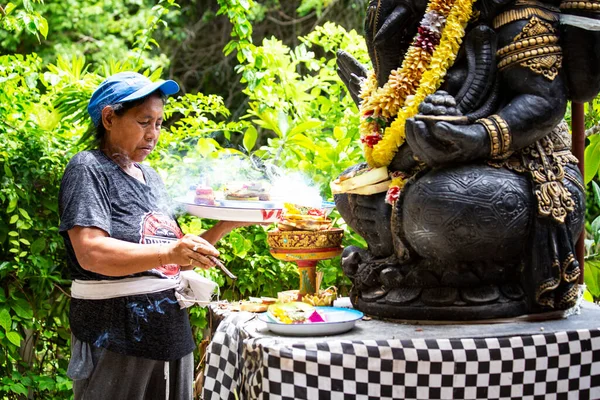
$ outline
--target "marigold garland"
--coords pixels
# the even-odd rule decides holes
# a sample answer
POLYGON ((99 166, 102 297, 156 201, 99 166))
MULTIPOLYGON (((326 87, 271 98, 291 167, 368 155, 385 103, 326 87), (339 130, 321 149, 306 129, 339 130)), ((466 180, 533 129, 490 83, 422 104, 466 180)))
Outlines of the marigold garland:
MULTIPOLYGON (((464 35, 464 29, 471 17, 474 0, 431 0, 419 27, 419 31, 407 53, 400 69, 391 72, 388 81, 382 88, 378 88, 376 78, 373 72, 364 82, 361 92, 361 122, 360 127, 362 140, 365 145, 365 156, 370 167, 388 166, 400 145, 404 143, 405 138, 404 129, 406 120, 417 114, 419 105, 427 95, 434 93, 440 86, 447 71, 454 63, 464 35), (396 117, 389 127, 382 129, 392 117, 396 117)), ((391 186, 401 188, 393 180, 391 186)))

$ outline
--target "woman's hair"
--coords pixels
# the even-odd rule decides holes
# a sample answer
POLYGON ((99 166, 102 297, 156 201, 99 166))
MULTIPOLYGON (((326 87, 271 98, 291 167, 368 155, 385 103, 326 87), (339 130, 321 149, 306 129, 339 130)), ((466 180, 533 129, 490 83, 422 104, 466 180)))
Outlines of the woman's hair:
MULTIPOLYGON (((168 97, 159 90, 153 92, 142 98, 127 102, 109 105, 117 116, 123 116, 129 110, 144 103, 148 98, 157 94, 159 95, 164 105, 166 102, 168 97)), ((94 140, 89 147, 94 148, 100 148, 102 145, 106 134, 106 130, 101 119, 99 124, 97 127, 92 123, 86 134, 84 134, 84 138, 90 138, 93 131, 94 140)))

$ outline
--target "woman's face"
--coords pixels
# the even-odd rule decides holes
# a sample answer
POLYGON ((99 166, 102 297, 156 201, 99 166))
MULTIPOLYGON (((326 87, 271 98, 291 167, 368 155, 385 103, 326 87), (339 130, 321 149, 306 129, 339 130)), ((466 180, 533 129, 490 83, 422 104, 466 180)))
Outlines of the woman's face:
POLYGON ((106 128, 105 145, 111 156, 125 157, 132 162, 142 162, 150 153, 155 147, 160 135, 160 131, 163 120, 163 102, 159 95, 152 95, 145 100, 145 102, 128 110, 122 116, 116 115, 112 109, 107 110, 103 111, 103 120, 106 128))

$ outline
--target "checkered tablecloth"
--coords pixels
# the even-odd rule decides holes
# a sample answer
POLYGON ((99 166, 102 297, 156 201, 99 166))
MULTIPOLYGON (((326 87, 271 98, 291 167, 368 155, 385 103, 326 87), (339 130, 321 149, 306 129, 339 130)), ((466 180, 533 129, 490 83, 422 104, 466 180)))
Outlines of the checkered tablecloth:
POLYGON ((600 399, 600 328, 502 337, 443 339, 345 340, 333 337, 307 341, 282 340, 272 337, 253 337, 244 327, 255 322, 250 313, 228 315, 220 324, 208 350, 203 395, 204 400, 229 399, 507 399, 600 399))

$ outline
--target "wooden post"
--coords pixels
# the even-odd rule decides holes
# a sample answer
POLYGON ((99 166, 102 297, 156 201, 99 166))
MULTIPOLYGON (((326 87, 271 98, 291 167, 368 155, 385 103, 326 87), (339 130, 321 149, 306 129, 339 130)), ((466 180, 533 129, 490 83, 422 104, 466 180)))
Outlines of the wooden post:
MULTIPOLYGON (((585 139, 584 108, 584 104, 582 103, 572 102, 572 151, 575 157, 577 157, 579 161, 578 165, 582 175, 584 175, 584 163, 585 139)), ((584 229, 576 245, 577 258, 580 266, 581 274, 580 273, 579 283, 584 283, 584 267, 585 245, 584 241, 585 237, 585 229, 584 229)))

